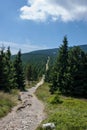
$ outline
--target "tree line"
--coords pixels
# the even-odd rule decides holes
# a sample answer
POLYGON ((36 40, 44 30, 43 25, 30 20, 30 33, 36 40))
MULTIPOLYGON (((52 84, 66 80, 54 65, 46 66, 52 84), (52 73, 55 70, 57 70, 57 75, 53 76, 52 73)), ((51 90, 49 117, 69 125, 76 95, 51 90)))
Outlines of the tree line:
POLYGON ((0 53, 0 90, 7 92, 11 92, 12 88, 13 89, 25 90, 25 80, 23 68, 21 57, 21 51, 20 49, 17 55, 16 55, 14 60, 11 60, 11 53, 10 48, 9 46, 5 52, 3 48, 1 48, 0 53))
POLYGON ((56 59, 54 66, 53 64, 53 70, 51 66, 51 70, 50 67, 48 71, 46 74, 46 80, 52 84, 50 87, 50 92, 52 93, 56 93, 54 92, 59 91, 63 94, 73 96, 82 97, 86 97, 87 99, 87 53, 84 52, 81 48, 77 46, 69 48, 68 45, 67 37, 65 35, 63 42, 63 43, 60 47, 58 51, 58 55, 56 59))
POLYGON ((34 54, 34 56, 33 54, 27 63, 26 62, 25 68, 25 72, 26 80, 29 82, 34 81, 36 81, 40 78, 38 77, 42 77, 42 76, 45 72, 46 68, 47 56, 42 55, 38 54, 34 54))
MULTIPOLYGON (((38 55, 32 56, 30 60, 26 63, 22 58, 21 50, 18 51, 17 55, 11 55, 10 47, 7 48, 7 50, 2 47, 0 51, 0 89, 1 91, 10 92, 14 89, 25 90, 26 84, 26 80, 27 80, 29 84, 32 81, 37 81, 42 75, 45 71, 45 66, 47 57, 42 55, 43 56, 38 55)), ((28 58, 27 56, 26 58, 28 58)))

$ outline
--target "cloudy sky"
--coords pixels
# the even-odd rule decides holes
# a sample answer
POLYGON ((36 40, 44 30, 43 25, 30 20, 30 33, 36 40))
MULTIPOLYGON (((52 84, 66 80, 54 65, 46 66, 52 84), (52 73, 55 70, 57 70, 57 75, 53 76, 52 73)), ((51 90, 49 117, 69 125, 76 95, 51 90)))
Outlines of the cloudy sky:
POLYGON ((31 51, 49 48, 54 48, 59 47, 62 42, 64 36, 67 35, 69 43, 69 46, 87 44, 87 0, 0 0, 0 47, 4 45, 5 47, 10 46, 13 54, 17 52, 20 48, 24 54, 24 52, 29 52, 31 51))

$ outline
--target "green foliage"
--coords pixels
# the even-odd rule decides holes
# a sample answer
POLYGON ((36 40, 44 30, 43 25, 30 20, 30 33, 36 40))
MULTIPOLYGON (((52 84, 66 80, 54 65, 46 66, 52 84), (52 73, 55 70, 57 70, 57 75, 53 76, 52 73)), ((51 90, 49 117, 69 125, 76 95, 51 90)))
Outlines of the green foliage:
POLYGON ((48 120, 50 122, 55 122, 56 126, 56 129, 58 130, 62 129, 67 130, 76 130, 74 129, 79 130, 85 130, 87 127, 87 122, 86 124, 87 120, 87 118, 86 120, 87 116, 85 119, 85 115, 79 114, 77 113, 79 112, 74 111, 73 110, 71 114, 71 111, 67 110, 69 111, 59 112, 55 113, 52 115, 51 116, 48 120))
POLYGON ((53 94, 55 91, 60 90, 62 93, 63 94, 74 96, 80 97, 84 97, 87 98, 87 54, 80 49, 80 47, 75 47, 68 49, 68 42, 66 37, 64 37, 63 44, 59 49, 58 56, 56 60, 56 62, 54 66, 52 77, 53 77, 52 80, 52 84, 50 88, 50 92, 53 94))
POLYGON ((59 50, 57 59, 53 70, 53 78, 52 83, 53 83, 50 90, 52 94, 53 93, 56 92, 54 91, 58 89, 63 92, 64 91, 64 87, 65 87, 63 80, 64 82, 64 76, 67 71, 68 60, 67 62, 68 58, 68 42, 66 37, 64 37, 63 44, 60 48, 59 50))
POLYGON ((65 128, 68 129, 72 130, 70 129, 75 129, 80 130, 78 129, 85 130, 87 127, 87 112, 86 108, 87 106, 87 102, 78 100, 77 99, 69 98, 65 98, 67 99, 63 99, 63 103, 61 107, 61 111, 60 109, 59 112, 53 112, 52 114, 48 119, 49 122, 56 122, 54 123, 58 126, 55 128, 60 129, 64 128, 63 129, 65 128))
POLYGON ((25 81, 23 68, 22 64, 21 55, 21 51, 19 51, 16 57, 14 62, 14 66, 16 74, 16 76, 17 88, 21 90, 25 90, 25 81))
MULTIPOLYGON (((48 50, 44 50, 36 51, 28 53, 22 54, 22 58, 21 56, 23 63, 23 64, 25 67, 25 72, 29 64, 30 65, 32 66, 32 70, 33 68, 36 74, 36 77, 37 79, 42 76, 45 72, 46 68, 45 66, 47 61, 48 56, 51 57, 50 64, 51 65, 52 65, 54 61, 57 54, 58 49, 50 49, 48 50)), ((13 61, 14 60, 16 56, 12 56, 13 61)), ((25 74, 26 77, 27 73, 27 71, 25 74)))
POLYGON ((47 61, 47 56, 39 55, 30 55, 29 57, 29 61, 26 63, 25 68, 25 74, 26 78, 30 81, 31 80, 36 80, 40 77, 45 73, 45 68, 46 70, 45 66, 47 61), (32 72, 29 72, 30 71, 32 72))
POLYGON ((17 104, 16 103, 13 98, 15 96, 12 95, 0 92, 0 118, 4 116, 9 112, 10 112, 13 106, 17 104))
POLYGON ((46 83, 44 84, 38 88, 37 87, 37 91, 35 93, 38 98, 44 102, 47 101, 50 96, 49 87, 48 88, 48 83, 46 83))
POLYGON ((53 68, 54 62, 54 58, 50 57, 48 66, 48 70, 46 70, 45 77, 45 81, 51 83, 53 78, 53 68))
POLYGON ((25 73, 26 77, 26 78, 28 82, 35 81, 38 79, 38 76, 36 68, 35 69, 34 65, 28 64, 26 67, 26 75, 25 73))
POLYGON ((57 93, 53 95, 49 98, 49 102, 52 104, 58 104, 63 102, 61 101, 59 93, 57 93))
POLYGON ((10 92, 11 89, 16 86, 15 79, 15 75, 14 77, 15 71, 14 73, 14 68, 10 59, 11 55, 10 49, 9 46, 6 52, 5 52, 2 50, 1 49, 0 56, 0 90, 3 90, 7 92, 10 92))
POLYGON ((69 80, 73 82, 69 82, 69 85, 68 90, 71 92, 69 93, 76 96, 80 96, 85 97, 87 96, 87 84, 86 86, 87 80, 87 57, 85 53, 78 47, 74 47, 70 49, 69 52, 68 65, 69 63, 68 68, 68 72, 70 75, 72 80, 69 80))
POLYGON ((17 56, 16 57, 14 64, 11 59, 11 55, 10 48, 9 46, 8 49, 4 51, 2 48, 0 51, 0 90, 2 90, 6 92, 11 92, 12 89, 15 89, 20 87, 20 89, 24 90, 24 79, 25 81, 23 70, 21 56, 21 52, 19 51, 17 56))
MULTIPOLYGON (((57 48, 52 49, 40 50, 27 53, 22 54, 22 60, 24 63, 24 64, 28 63, 32 64, 30 63, 35 63, 41 60, 41 59, 45 59, 45 56, 47 59, 48 55, 52 60, 51 61, 52 63, 55 59, 58 53, 59 49, 57 48)), ((87 52, 87 45, 80 45, 80 47, 83 51, 87 52)), ((12 58, 13 60, 15 56, 12 56, 12 58)))
POLYGON ((13 64, 11 60, 11 56, 10 47, 8 47, 8 48, 5 55, 6 59, 5 63, 6 61, 6 67, 7 73, 6 71, 7 79, 7 86, 5 87, 5 91, 8 92, 9 92, 13 89, 17 87, 16 79, 16 75, 15 70, 13 64))
MULTIPOLYGON (((22 54, 21 59, 22 57, 23 64, 25 67, 25 72, 28 65, 29 63, 32 67, 33 68, 35 69, 36 76, 38 80, 38 77, 41 77, 44 72, 45 74, 45 65, 47 61, 48 55, 50 57, 49 68, 48 72, 46 73, 47 77, 46 75, 46 81, 48 82, 52 82, 52 76, 51 76, 54 71, 52 73, 52 69, 56 58, 59 50, 58 48, 54 48, 56 49, 51 49, 43 50, 35 51, 28 53, 22 54)), ((81 45, 83 46, 79 46, 84 50, 86 50, 87 53, 86 45, 81 45)), ((16 56, 12 56, 13 61, 14 60, 16 56)), ((26 77, 26 73, 27 73, 26 71, 25 75, 26 77)))
MULTIPOLYGON (((63 102, 59 103, 50 103, 49 98, 50 100, 53 96, 49 93, 49 83, 48 85, 47 83, 43 85, 37 89, 36 95, 37 95, 39 99, 43 101, 45 105, 45 111, 47 115, 47 117, 43 122, 43 123, 54 122, 56 126, 56 130, 86 130, 87 128, 87 101, 82 99, 77 99, 69 97, 64 97, 60 95, 60 100, 63 102)), ((41 130, 42 129, 41 126, 37 128, 37 130, 41 130)), ((55 97, 55 94, 54 96, 55 97)))
POLYGON ((52 59, 56 57, 57 55, 58 49, 46 49, 48 50, 43 50, 35 51, 28 53, 22 54, 22 59, 24 63, 29 63, 27 62, 31 63, 35 63, 35 64, 39 62, 37 61, 43 62, 45 60, 47 60, 48 56, 52 58, 52 59), (44 60, 42 60, 42 59, 43 59, 44 60))

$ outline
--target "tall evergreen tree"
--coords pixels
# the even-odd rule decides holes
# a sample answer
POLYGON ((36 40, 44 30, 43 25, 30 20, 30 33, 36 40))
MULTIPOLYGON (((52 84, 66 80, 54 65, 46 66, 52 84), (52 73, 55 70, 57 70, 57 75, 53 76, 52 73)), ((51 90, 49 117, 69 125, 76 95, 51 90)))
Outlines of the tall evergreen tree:
POLYGON ((6 92, 10 92, 11 90, 11 89, 15 88, 17 84, 16 85, 16 81, 15 78, 16 80, 14 68, 10 58, 11 58, 11 56, 10 47, 8 47, 7 51, 4 52, 3 48, 0 53, 0 89, 5 91, 6 92))
POLYGON ((74 47, 70 49, 68 49, 68 44, 67 39, 68 38, 64 37, 63 44, 60 48, 59 51, 55 66, 54 67, 53 74, 52 85, 50 90, 52 94, 53 93, 57 90, 59 89, 63 94, 68 94, 74 96, 76 96, 87 97, 87 54, 84 54, 86 53, 82 51, 80 47, 74 47))
POLYGON ((33 73, 32 67, 29 63, 26 69, 26 77, 27 81, 32 81, 32 77, 33 73))
POLYGON ((59 51, 57 59, 54 67, 53 74, 53 83, 51 87, 51 91, 54 91, 58 89, 63 92, 64 90, 65 92, 65 87, 64 89, 65 85, 65 81, 64 76, 67 71, 67 67, 68 63, 67 58, 68 60, 68 44, 67 37, 65 36, 63 41, 63 45, 59 48, 59 51))
POLYGON ((21 52, 20 49, 16 57, 14 62, 14 66, 16 73, 16 80, 18 88, 18 89, 23 90, 25 90, 25 81, 23 67, 21 57, 21 52))
POLYGON ((72 47, 74 48, 70 49, 69 54, 69 60, 68 58, 69 66, 69 73, 70 73, 72 78, 72 82, 70 82, 70 85, 68 89, 70 92, 70 94, 80 96, 85 95, 83 96, 87 95, 84 93, 87 93, 87 84, 86 86, 87 78, 87 63, 86 54, 78 47, 72 47))
POLYGON ((36 81, 38 77, 36 68, 35 67, 32 63, 32 65, 30 64, 28 64, 26 68, 26 78, 28 82, 32 81, 36 81))
POLYGON ((80 85, 83 86, 82 96, 86 97, 87 99, 87 53, 86 55, 83 51, 81 54, 82 57, 80 71, 80 85), (82 83, 83 83, 83 84, 82 85, 82 83))
POLYGON ((5 54, 3 49, 1 49, 0 54, 0 90, 5 90, 5 89, 7 86, 7 74, 6 71, 7 73, 6 67, 6 63, 5 54))
POLYGON ((7 91, 11 91, 13 89, 17 88, 16 78, 16 74, 13 64, 11 60, 11 54, 10 47, 8 47, 6 54, 6 62, 7 72, 8 78, 7 79, 8 83, 7 87, 7 91))

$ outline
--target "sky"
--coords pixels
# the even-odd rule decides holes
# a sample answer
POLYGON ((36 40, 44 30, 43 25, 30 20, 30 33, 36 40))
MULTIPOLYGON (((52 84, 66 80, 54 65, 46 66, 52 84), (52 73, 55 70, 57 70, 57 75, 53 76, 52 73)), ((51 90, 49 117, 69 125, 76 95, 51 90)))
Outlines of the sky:
POLYGON ((66 34, 68 41, 69 46, 80 45, 87 44, 87 0, 0 0, 0 49, 3 45, 6 49, 9 45, 10 47, 13 55, 17 53, 20 48, 22 52, 23 53, 30 52, 35 50, 39 50, 53 48, 57 48, 62 44, 63 38, 66 34))

